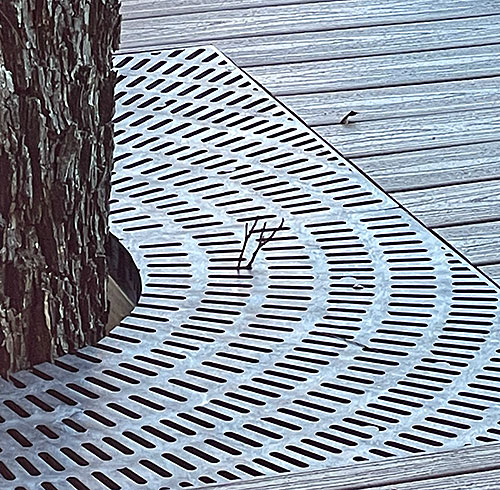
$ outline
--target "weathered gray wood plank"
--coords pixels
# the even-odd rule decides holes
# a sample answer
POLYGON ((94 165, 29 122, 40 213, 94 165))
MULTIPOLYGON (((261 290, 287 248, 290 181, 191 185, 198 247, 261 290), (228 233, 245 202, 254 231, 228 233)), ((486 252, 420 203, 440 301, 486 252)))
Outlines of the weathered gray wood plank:
POLYGON ((500 91, 500 76, 498 77, 417 85, 389 87, 351 91, 346 91, 326 93, 314 93, 290 96, 283 96, 279 98, 281 102, 311 125, 322 125, 338 123, 346 113, 353 110, 359 113, 349 120, 353 122, 391 118, 395 116, 402 117, 467 110, 488 108, 498 104, 500 91))
MULTIPOLYGON (((457 490, 491 490, 496 487, 500 479, 500 470, 494 470, 485 472, 451 476, 416 482, 409 482, 398 484, 397 490, 448 490, 452 489, 457 490)), ((395 490, 394 485, 385 485, 381 487, 376 487, 380 490, 395 490)))
POLYGON ((299 32, 329 30, 334 29, 430 20, 448 19, 489 14, 500 14, 500 6, 496 0, 484 0, 478 3, 468 2, 461 0, 442 0, 438 3, 432 0, 416 0, 412 2, 405 0, 393 0, 378 3, 371 0, 339 0, 330 2, 320 2, 281 6, 247 8, 236 11, 230 9, 197 13, 194 7, 186 1, 184 5, 186 10, 179 9, 178 2, 166 2, 153 12, 145 11, 140 18, 135 19, 125 16, 123 23, 123 45, 145 46, 169 40, 172 45, 181 42, 204 42, 219 39, 299 32), (183 12, 182 19, 171 14, 183 12), (196 13, 186 13, 190 9, 196 13))
POLYGON ((445 113, 413 117, 397 117, 375 121, 363 121, 351 124, 319 126, 315 127, 316 131, 330 142, 340 151, 350 158, 354 158, 358 156, 383 155, 387 153, 483 142, 500 140, 500 108, 493 108, 476 111, 464 111, 453 113, 445 113))
POLYGON ((500 66, 496 61, 500 56, 500 44, 479 47, 463 48, 404 54, 386 55, 331 61, 301 63, 290 65, 278 65, 250 68, 246 71, 276 96, 327 91, 351 90, 456 80, 500 75, 500 66))
POLYGON ((122 14, 128 18, 144 18, 161 15, 173 15, 187 13, 228 10, 289 5, 322 2, 330 2, 333 0, 212 0, 179 0, 175 2, 158 0, 122 0, 122 14))
POLYGON ((499 284, 500 284, 500 264, 495 264, 497 265, 493 265, 483 266, 479 268, 482 272, 488 276, 499 284))
POLYGON ((446 240, 461 252, 475 265, 480 265, 489 264, 493 262, 500 262, 500 221, 472 224, 459 226, 440 228, 437 230, 439 235, 446 240))
POLYGON ((432 228, 471 223, 488 220, 500 220, 500 180, 493 180, 485 182, 455 185, 422 190, 392 193, 393 197, 424 222, 424 224, 432 228))
MULTIPOLYGON (((215 45, 239 66, 244 67, 284 63, 339 59, 373 55, 404 53, 414 51, 482 45, 499 42, 498 29, 500 22, 500 15, 486 18, 482 17, 429 22, 421 22, 398 25, 365 27, 314 32, 312 41, 310 32, 303 33, 261 36, 252 36, 241 38, 236 42, 231 38, 212 41, 215 45)), ((125 24, 121 47, 123 51, 144 51, 145 47, 135 47, 129 40, 130 32, 125 24)), ((161 49, 172 44, 173 40, 168 37, 158 40, 158 44, 152 45, 149 49, 161 49)), ((196 45, 200 42, 190 40, 182 42, 176 39, 175 44, 185 46, 196 45)))
MULTIPOLYGON (((388 485, 352 486, 348 484, 340 487, 335 485, 332 486, 328 484, 321 489, 324 490, 356 490, 360 489, 375 490, 476 490, 491 490, 499 488, 497 485, 500 480, 500 470, 494 470, 485 472, 464 474, 444 477, 439 477, 418 481, 412 481, 394 484, 390 483, 388 485)), ((284 490, 307 490, 311 488, 305 482, 296 486, 291 486, 287 485, 280 488, 284 490)), ((244 489, 253 487, 229 486, 222 486, 217 488, 236 489, 244 489)), ((265 489, 269 488, 264 486, 259 488, 265 489)), ((321 487, 311 487, 314 489, 321 487)), ((278 487, 269 487, 274 489, 278 487)))
POLYGON ((442 148, 403 152, 387 155, 356 158, 355 164, 381 185, 388 192, 399 190, 412 190, 445 185, 464 183, 479 180, 496 179, 500 178, 500 141, 488 143, 471 144, 442 148))
MULTIPOLYGON (((425 489, 424 482, 432 482, 434 478, 447 479, 448 487, 428 487, 433 489, 442 488, 447 490, 453 488, 484 489, 489 488, 484 486, 471 486, 471 482, 487 474, 478 472, 491 471, 498 479, 498 474, 500 454, 500 444, 493 444, 476 447, 469 447, 445 452, 415 456, 407 458, 391 458, 378 462, 361 464, 339 468, 280 475, 272 477, 260 478, 209 487, 205 488, 217 488, 221 490, 353 490, 383 488, 387 490, 412 489, 425 489), (469 487, 450 485, 455 475, 465 475, 472 472, 476 473, 469 476, 469 487)), ((491 489, 499 487, 490 486, 491 489)))

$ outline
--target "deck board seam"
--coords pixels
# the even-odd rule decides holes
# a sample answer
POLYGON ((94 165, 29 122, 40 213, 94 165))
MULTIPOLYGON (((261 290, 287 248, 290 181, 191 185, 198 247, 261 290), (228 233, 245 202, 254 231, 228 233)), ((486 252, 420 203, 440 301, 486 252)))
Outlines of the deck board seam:
POLYGON ((404 51, 386 52, 361 55, 356 55, 340 57, 318 58, 311 58, 304 61, 296 60, 292 60, 288 62, 272 62, 264 64, 248 64, 242 63, 240 67, 244 69, 271 66, 275 67, 281 65, 285 66, 303 64, 308 63, 337 61, 358 59, 382 57, 383 56, 393 56, 409 54, 427 53, 431 52, 444 51, 481 47, 486 47, 500 45, 500 40, 499 42, 470 44, 457 46, 442 46, 434 48, 422 49, 416 49, 404 51))
POLYGON ((317 94, 354 91, 382 88, 403 87, 425 85, 437 83, 441 83, 459 81, 468 81, 492 78, 500 77, 500 71, 497 73, 468 77, 467 76, 442 79, 435 79, 416 82, 404 82, 396 84, 392 84, 368 85, 356 87, 333 89, 323 89, 319 88, 311 92, 296 90, 288 92, 282 92, 278 89, 272 91, 273 95, 279 98, 282 97, 294 96, 311 94, 312 93, 317 94))
MULTIPOLYGON (((381 27, 385 27, 397 25, 405 25, 426 22, 430 22, 479 18, 500 15, 500 10, 498 11, 474 15, 458 16, 434 17, 425 19, 402 21, 401 20, 389 21, 385 23, 361 24, 357 24, 327 28, 311 29, 294 31, 270 33, 255 33, 250 37, 262 37, 272 35, 297 34, 303 34, 315 32, 325 32, 358 28, 381 27)), ((124 17, 121 24, 131 22, 174 17, 210 13, 231 12, 237 10, 244 10, 242 9, 226 9, 222 10, 214 10, 183 12, 176 13, 133 18, 129 17, 124 17)), ((229 39, 235 39, 243 35, 234 35, 229 39)), ((286 4, 276 7, 289 7, 291 4, 286 4)), ((261 7, 249 7, 250 10, 256 10, 261 7)), ((198 44, 203 43, 203 39, 197 39, 198 44)), ((314 3, 329 3, 327 2, 311 2, 314 3)))
MULTIPOLYGON (((438 116, 443 114, 442 110, 437 109, 435 112, 431 111, 422 114, 418 113, 401 115, 397 114, 393 115, 388 115, 377 117, 373 117, 365 119, 361 118, 361 113, 356 114, 356 119, 352 120, 349 120, 349 126, 354 127, 355 124, 360 123, 367 123, 381 121, 387 121, 400 119, 406 119, 410 120, 414 118, 420 118, 434 116, 438 116)), ((471 104, 470 108, 462 107, 455 109, 447 110, 445 114, 457 114, 474 112, 488 110, 500 109, 500 106, 493 106, 488 103, 472 106, 471 104)), ((346 123, 342 123, 337 120, 336 122, 332 120, 332 122, 327 121, 320 123, 309 123, 310 127, 318 128, 335 126, 344 127, 346 123)), ((286 101, 279 100, 283 103, 286 101)))
POLYGON ((217 12, 225 12, 238 11, 253 10, 261 8, 287 7, 297 5, 306 5, 319 4, 336 3, 349 0, 297 0, 296 2, 280 3, 272 3, 255 6, 247 5, 249 6, 239 6, 216 9, 211 9, 197 10, 186 12, 173 12, 170 14, 152 15, 145 17, 140 16, 136 17, 131 16, 125 18, 128 20, 135 20, 155 18, 179 16, 180 15, 186 15, 203 14, 217 12))
MULTIPOLYGON (((494 223, 499 222, 499 218, 497 217, 495 218, 482 218, 484 219, 479 218, 474 220, 465 220, 460 222, 441 224, 434 225, 432 226, 428 226, 430 229, 437 230, 445 228, 451 228, 461 226, 465 226, 470 225, 470 226, 479 224, 494 223)), ((397 198, 398 197, 393 195, 393 193, 388 193, 393 197, 397 198)))
MULTIPOLYGON (((404 149, 393 150, 385 152, 364 153, 354 154, 349 154, 349 159, 354 159, 380 157, 405 153, 415 152, 423 150, 437 150, 446 148, 450 148, 460 146, 466 146, 469 144, 477 144, 492 143, 499 142, 500 138, 493 138, 491 139, 483 139, 468 143, 463 143, 457 142, 456 144, 444 145, 440 145, 424 147, 404 149)), ((344 153, 348 153, 345 150, 344 153)))

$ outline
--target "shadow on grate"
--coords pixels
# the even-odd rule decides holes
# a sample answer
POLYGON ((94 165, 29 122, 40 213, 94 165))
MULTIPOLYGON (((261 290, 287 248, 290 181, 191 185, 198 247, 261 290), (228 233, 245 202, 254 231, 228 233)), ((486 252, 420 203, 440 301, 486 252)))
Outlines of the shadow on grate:
POLYGON ((123 319, 130 314, 139 301, 142 289, 140 274, 130 254, 114 234, 109 233, 106 248, 106 252, 109 271, 107 289, 109 309, 109 313, 106 331, 107 334, 116 326, 120 324, 123 319))
POLYGON ((500 399, 500 358, 497 342, 499 289, 412 217, 365 176, 213 47, 202 47, 115 58, 120 75, 117 90, 116 159, 111 206, 112 229, 131 254, 140 272, 143 287, 137 308, 98 345, 19 374, 1 386, 0 425, 0 474, 12 487, 45 488, 185 488, 273 474, 348 464, 499 440, 499 417, 494 408, 500 399))

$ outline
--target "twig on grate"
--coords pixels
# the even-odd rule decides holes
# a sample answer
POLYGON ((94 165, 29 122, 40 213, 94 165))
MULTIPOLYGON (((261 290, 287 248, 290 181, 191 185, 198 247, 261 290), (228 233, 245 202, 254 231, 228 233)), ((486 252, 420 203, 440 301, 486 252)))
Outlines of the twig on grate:
POLYGON ((283 229, 284 225, 284 219, 282 219, 280 225, 272 231, 270 235, 266 239, 264 236, 266 229, 266 223, 265 221, 259 237, 256 248, 250 260, 246 266, 250 270, 256 258, 259 251, 268 243, 273 239, 277 232, 283 229))
MULTIPOLYGON (((243 268, 251 269, 259 251, 268 243, 273 239, 277 232, 284 228, 284 219, 282 219, 278 227, 273 230, 267 238, 264 235, 266 231, 267 222, 264 222, 261 230, 260 235, 257 241, 257 245, 254 251, 250 260, 243 268)), ((257 224, 258 220, 255 220, 249 230, 248 223, 245 223, 245 234, 240 254, 238 258, 237 268, 238 272, 242 267, 242 263, 244 258, 244 254, 250 237, 255 231, 257 224)))

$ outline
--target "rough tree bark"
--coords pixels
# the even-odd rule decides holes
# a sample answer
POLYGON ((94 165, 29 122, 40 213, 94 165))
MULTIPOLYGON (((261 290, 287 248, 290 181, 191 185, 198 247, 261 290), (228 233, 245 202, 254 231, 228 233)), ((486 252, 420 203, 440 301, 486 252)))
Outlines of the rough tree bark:
POLYGON ((3 376, 94 342, 103 336, 107 316, 105 243, 108 232, 108 201, 113 148, 111 120, 114 108, 113 93, 115 78, 112 68, 111 52, 119 46, 119 0, 2 0, 0 10, 0 372, 3 376))

